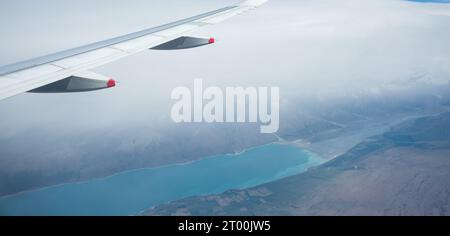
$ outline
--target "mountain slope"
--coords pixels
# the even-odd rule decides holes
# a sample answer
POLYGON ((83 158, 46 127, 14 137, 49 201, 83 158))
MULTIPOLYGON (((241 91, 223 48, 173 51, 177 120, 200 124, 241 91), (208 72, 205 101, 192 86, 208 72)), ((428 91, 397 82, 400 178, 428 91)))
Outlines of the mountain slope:
POLYGON ((143 213, 147 215, 450 215, 450 145, 450 111, 439 115, 419 118, 402 123, 382 135, 376 136, 357 145, 346 153, 323 165, 298 175, 250 189, 229 191, 218 195, 194 197, 159 206, 143 213))

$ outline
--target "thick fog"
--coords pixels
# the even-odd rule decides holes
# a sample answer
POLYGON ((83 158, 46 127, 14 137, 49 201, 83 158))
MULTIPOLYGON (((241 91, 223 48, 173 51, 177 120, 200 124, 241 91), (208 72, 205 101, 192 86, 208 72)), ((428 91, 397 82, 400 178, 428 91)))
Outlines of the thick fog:
MULTIPOLYGON (((114 128, 132 125, 160 125, 171 122, 169 115, 171 105, 170 92, 176 85, 192 86, 194 78, 203 78, 207 86, 281 86, 281 100, 289 98, 290 94, 319 93, 323 96, 363 90, 375 92, 389 83, 402 83, 415 76, 447 83, 450 73, 450 26, 450 5, 417 3, 398 0, 309 0, 304 1, 272 0, 261 8, 244 15, 233 18, 223 23, 197 31, 197 35, 217 37, 217 44, 192 50, 176 51, 148 51, 93 70, 119 80, 119 86, 111 90, 77 94, 24 94, 0 102, 2 136, 13 136, 18 133, 39 127, 44 127, 59 132, 109 127, 114 128)), ((47 1, 2 0, 0 4, 2 37, 0 47, 0 64, 6 64, 77 46, 158 25, 235 3, 237 1, 134 1, 127 3, 120 1, 47 1)))

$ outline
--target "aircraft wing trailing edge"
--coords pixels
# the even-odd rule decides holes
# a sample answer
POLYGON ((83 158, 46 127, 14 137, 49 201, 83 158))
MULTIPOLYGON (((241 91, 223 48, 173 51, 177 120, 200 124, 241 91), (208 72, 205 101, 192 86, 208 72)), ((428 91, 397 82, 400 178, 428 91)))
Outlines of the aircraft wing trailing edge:
POLYGON ((171 50, 192 48, 215 43, 214 38, 198 38, 185 35, 203 26, 212 25, 260 6, 268 0, 248 0, 236 5, 226 7, 174 22, 107 40, 94 43, 64 51, 17 63, 0 67, 0 100, 25 92, 49 93, 80 92, 115 87, 115 81, 105 76, 88 71, 91 69, 149 49, 160 50, 171 50))

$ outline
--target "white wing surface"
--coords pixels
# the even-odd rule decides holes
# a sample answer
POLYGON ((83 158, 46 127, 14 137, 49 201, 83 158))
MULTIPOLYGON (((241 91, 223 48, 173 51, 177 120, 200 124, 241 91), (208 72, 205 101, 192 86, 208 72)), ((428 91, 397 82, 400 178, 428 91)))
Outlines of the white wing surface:
POLYGON ((0 100, 25 92, 78 92, 113 87, 116 83, 109 79, 96 75, 88 70, 148 49, 175 49, 190 48, 207 44, 213 43, 215 39, 202 39, 183 36, 187 33, 206 25, 216 24, 224 20, 260 6, 268 0, 249 0, 237 5, 223 8, 160 26, 99 42, 33 59, 0 67, 0 100), (85 75, 93 75, 92 77, 85 75))

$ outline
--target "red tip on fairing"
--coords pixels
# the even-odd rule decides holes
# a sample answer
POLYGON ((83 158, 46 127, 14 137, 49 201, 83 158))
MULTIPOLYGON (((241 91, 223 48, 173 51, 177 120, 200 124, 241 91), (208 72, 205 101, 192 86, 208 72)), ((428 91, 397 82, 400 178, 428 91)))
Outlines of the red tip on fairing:
POLYGON ((116 85, 116 81, 112 79, 110 79, 109 81, 108 79, 107 86, 109 88, 117 86, 116 85))
POLYGON ((215 38, 210 38, 208 43, 210 44, 214 44, 215 42, 215 38))

